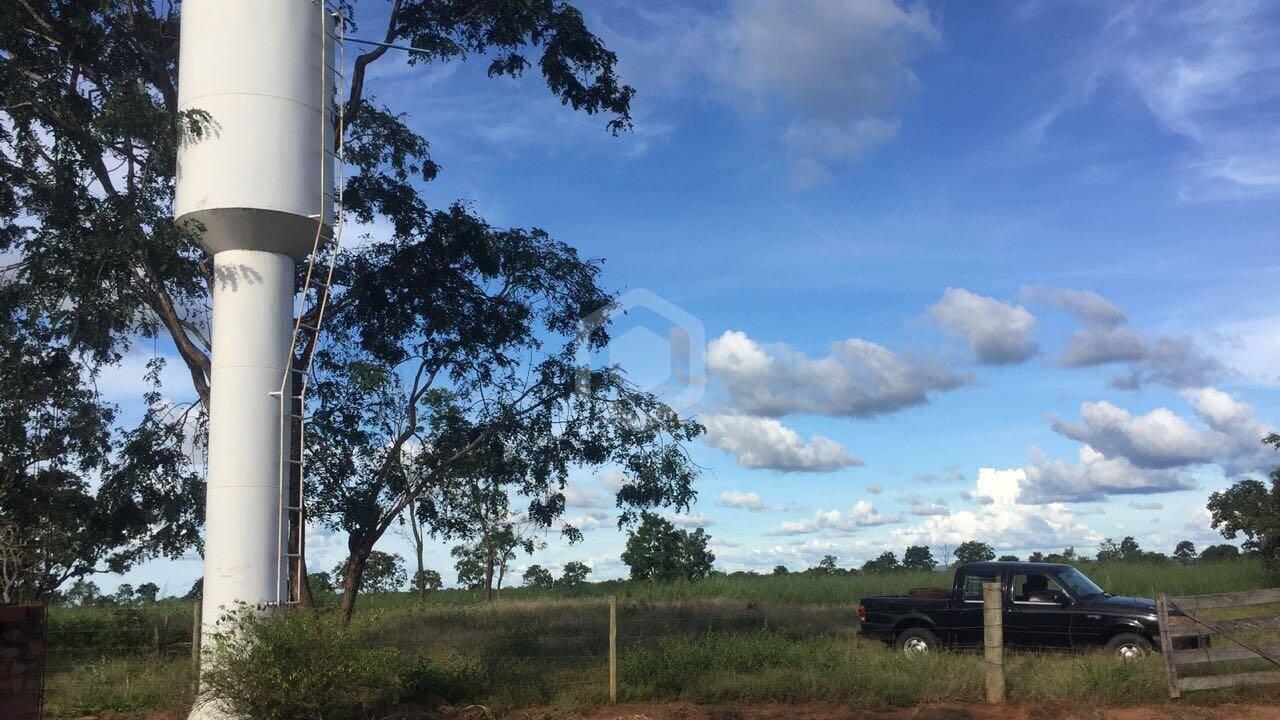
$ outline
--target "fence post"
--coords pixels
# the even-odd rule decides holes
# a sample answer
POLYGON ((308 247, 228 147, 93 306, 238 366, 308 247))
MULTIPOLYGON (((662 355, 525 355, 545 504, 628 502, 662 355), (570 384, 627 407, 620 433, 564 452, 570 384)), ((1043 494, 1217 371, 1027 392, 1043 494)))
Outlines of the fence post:
POLYGON ((1002 599, 1001 584, 997 582, 983 583, 984 617, 984 660, 986 699, 989 704, 999 704, 1005 701, 1005 676, 1004 667, 1002 614, 1002 599))
POLYGON ((617 598, 614 594, 609 599, 609 695, 611 704, 617 704, 617 598))
POLYGON ((197 693, 199 688, 200 662, 202 635, 202 602, 199 598, 193 602, 193 618, 191 642, 191 656, 193 679, 193 688, 197 693))
POLYGON ((1167 599, 1165 593, 1159 593, 1156 600, 1157 617, 1159 626, 1161 651, 1164 665, 1169 694, 1171 698, 1180 698, 1180 692, 1178 684, 1176 666, 1172 658, 1173 651, 1169 620, 1167 599))

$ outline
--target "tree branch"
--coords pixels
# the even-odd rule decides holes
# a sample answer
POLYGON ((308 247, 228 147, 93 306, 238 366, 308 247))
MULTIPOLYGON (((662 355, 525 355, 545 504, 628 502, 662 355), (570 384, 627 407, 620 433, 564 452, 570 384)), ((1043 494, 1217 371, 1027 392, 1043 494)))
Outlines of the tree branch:
MULTIPOLYGON (((358 56, 354 64, 350 88, 348 94, 348 100, 343 115, 344 125, 351 126, 358 115, 362 102, 366 70, 369 65, 387 53, 388 47, 380 46, 358 56)), ((396 0, 391 12, 383 42, 389 44, 396 39, 397 22, 402 0, 396 0)))

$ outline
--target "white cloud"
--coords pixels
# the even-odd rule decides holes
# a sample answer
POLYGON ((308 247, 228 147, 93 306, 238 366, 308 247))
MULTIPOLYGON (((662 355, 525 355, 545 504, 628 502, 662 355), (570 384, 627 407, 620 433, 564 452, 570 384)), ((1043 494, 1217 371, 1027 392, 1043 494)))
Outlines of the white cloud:
POLYGON ((1023 301, 1046 303, 1067 310, 1077 317, 1083 328, 1071 334, 1067 347, 1057 361, 1065 367, 1089 367, 1121 363, 1128 365, 1126 371, 1113 377, 1110 384, 1121 389, 1135 389, 1152 382, 1176 388, 1203 386, 1222 372, 1221 363, 1204 353, 1189 338, 1160 335, 1152 339, 1130 326, 1124 313, 1118 307, 1091 291, 1053 288, 1042 285, 1022 287, 1023 301))
POLYGON ((908 514, 919 516, 948 515, 950 511, 944 498, 938 498, 931 500, 919 494, 913 493, 906 493, 895 497, 896 501, 909 505, 908 514))
POLYGON ((1145 469, 1136 466, 1124 457, 1109 458, 1090 446, 1084 444, 1079 451, 1079 463, 1073 466, 1061 460, 1047 460, 1034 448, 1032 462, 1023 468, 1026 475, 1023 500, 1032 504, 1099 501, 1109 495, 1126 494, 1148 494, 1170 492, 1195 488, 1195 482, 1188 474, 1172 469, 1145 469))
POLYGON ((567 507, 597 509, 614 507, 615 503, 612 499, 604 495, 598 486, 594 486, 585 481, 570 481, 563 490, 567 507))
POLYGON ((1091 544, 1102 539, 1100 535, 1079 521, 1077 516, 1060 503, 1028 504, 1024 495, 1027 473, 1022 469, 981 468, 972 496, 983 501, 983 506, 975 511, 964 510, 945 515, 929 516, 918 525, 892 530, 891 535, 900 545, 923 544, 935 547, 944 544, 956 545, 967 540, 978 539, 988 542, 998 549, 1016 549, 1091 544))
POLYGON ((1187 150, 1182 162, 1184 195, 1211 193, 1253 194, 1280 191, 1280 135, 1275 130, 1280 89, 1272 80, 1280 65, 1280 24, 1276 4, 1262 0, 1144 0, 1104 6, 1111 13, 1088 49, 1083 66, 1068 69, 1072 84, 1067 97, 1034 123, 1034 135, 1043 136, 1061 116, 1098 96, 1103 90, 1118 86, 1103 80, 1117 79, 1136 96, 1163 130, 1184 140, 1187 150))
POLYGON ((1105 455, 1125 458, 1139 468, 1161 469, 1211 463, 1220 465, 1228 476, 1267 469, 1275 460, 1260 441, 1275 428, 1256 419, 1252 407, 1215 388, 1185 389, 1182 394, 1206 428, 1194 427, 1167 408, 1158 408, 1146 414, 1135 417, 1108 402, 1084 403, 1081 408, 1081 423, 1056 420, 1052 428, 1063 435, 1086 444, 1105 455))
POLYGON ((766 506, 759 494, 755 492, 727 491, 720 494, 718 500, 718 504, 725 507, 749 510, 750 511, 761 511, 766 509, 766 506))
POLYGON ((1065 436, 1091 446, 1105 455, 1124 457, 1139 468, 1168 468, 1208 462, 1221 450, 1221 439, 1213 433, 1195 429, 1167 408, 1158 408, 1144 415, 1134 417, 1124 410, 1108 402, 1084 402, 1081 407, 1081 424, 1056 419, 1052 426, 1055 431, 1065 436))
POLYGON ((973 350, 978 362, 989 365, 1019 364, 1039 352, 1033 336, 1036 325, 1036 318, 1022 306, 1015 306, 959 288, 947 288, 939 301, 929 308, 930 314, 945 330, 965 340, 973 350))
POLYGON ((897 354, 877 344, 858 339, 851 339, 833 343, 827 356, 814 359, 781 343, 766 348, 742 332, 728 331, 709 344, 706 357, 709 371, 727 391, 733 404, 744 413, 774 417, 794 413, 807 413, 851 417, 870 417, 929 402, 929 393, 954 389, 968 382, 969 378, 955 373, 931 359, 897 354))
POLYGON ((897 134, 897 110, 919 83, 908 63, 940 38, 925 5, 902 6, 891 0, 792 0, 784 4, 767 0, 741 0, 734 5, 729 38, 730 55, 722 75, 749 103, 789 117, 783 139, 792 163, 792 179, 801 186, 827 182, 832 164, 854 161, 897 134))
POLYGON ((867 492, 873 495, 878 495, 882 493, 884 488, 881 484, 877 483, 873 483, 867 486, 867 492))
POLYGON ((564 518, 561 524, 571 526, 581 531, 585 531, 606 528, 615 526, 616 519, 613 514, 604 510, 589 510, 583 514, 564 518))
POLYGON ((664 518, 676 525, 688 528, 707 527, 715 524, 715 520, 711 517, 701 512, 685 513, 680 513, 668 510, 663 513, 664 518))
POLYGON ((901 522, 902 518, 897 515, 882 515, 869 501, 859 500, 847 513, 836 510, 819 510, 812 519, 782 522, 767 534, 774 535, 789 535, 808 534, 822 532, 853 533, 865 528, 901 522))
POLYGON ((741 466, 749 468, 764 468, 790 472, 829 472, 863 463, 850 454, 838 443, 822 436, 814 436, 807 443, 795 432, 774 419, 739 415, 712 415, 701 420, 707 431, 705 437, 708 443, 735 456, 741 466))

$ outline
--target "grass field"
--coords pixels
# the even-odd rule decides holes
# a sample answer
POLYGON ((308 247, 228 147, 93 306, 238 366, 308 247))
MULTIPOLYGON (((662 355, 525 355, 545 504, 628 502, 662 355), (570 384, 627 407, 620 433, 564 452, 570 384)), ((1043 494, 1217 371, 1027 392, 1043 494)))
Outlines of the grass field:
MULTIPOLYGON (((473 592, 441 591, 423 606, 408 592, 365 598, 348 637, 353 646, 388 649, 387 682, 400 682, 406 695, 416 692, 502 709, 533 705, 580 706, 607 700, 607 594, 619 596, 620 696, 628 700, 754 701, 827 700, 863 708, 902 706, 924 702, 979 701, 982 693, 982 658, 969 653, 945 653, 926 658, 907 658, 855 637, 857 597, 950 583, 949 573, 899 573, 890 575, 719 577, 696 583, 659 584, 614 582, 594 584, 572 591, 504 590, 499 603, 485 606, 473 592)), ((171 601, 141 608, 57 608, 50 612, 48 706, 49 717, 79 717, 108 711, 141 715, 156 711, 180 714, 191 700, 190 603, 171 601)), ((1166 702, 1160 658, 1127 665, 1099 655, 1014 654, 1009 659, 1008 681, 1011 700, 1040 702, 1078 700, 1124 705, 1166 702)), ((1120 565, 1084 569, 1111 593, 1151 597, 1158 591, 1183 595, 1280 586, 1280 577, 1250 560, 1195 566, 1120 565)), ((1258 687, 1196 694, 1190 702, 1280 701, 1276 688, 1258 687)))

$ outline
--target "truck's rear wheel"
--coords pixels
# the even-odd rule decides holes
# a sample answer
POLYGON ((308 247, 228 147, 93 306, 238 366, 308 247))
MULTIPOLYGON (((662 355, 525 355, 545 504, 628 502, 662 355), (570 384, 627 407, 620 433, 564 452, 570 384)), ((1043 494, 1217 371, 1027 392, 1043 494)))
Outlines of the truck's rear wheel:
POLYGON ((1154 651, 1153 645, 1147 638, 1135 633, 1120 633, 1109 639, 1106 645, 1106 650, 1125 660, 1132 660, 1142 658, 1154 651))
POLYGON ((895 650, 908 655, 925 655, 936 651, 939 647, 938 639, 930 630, 920 627, 906 629, 898 635, 895 645, 895 650))

